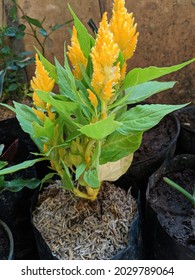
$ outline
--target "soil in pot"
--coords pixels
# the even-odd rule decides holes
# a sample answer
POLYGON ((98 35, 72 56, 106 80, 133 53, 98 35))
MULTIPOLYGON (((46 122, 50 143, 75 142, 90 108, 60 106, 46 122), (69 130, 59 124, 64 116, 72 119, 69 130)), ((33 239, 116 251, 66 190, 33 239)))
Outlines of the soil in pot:
POLYGON ((148 234, 147 238, 149 242, 147 247, 148 257, 152 259, 195 259, 195 210, 192 206, 192 203, 185 198, 182 194, 164 182, 163 177, 165 176, 180 185, 192 195, 195 182, 195 165, 174 170, 168 170, 156 180, 152 182, 152 177, 148 185, 146 216, 147 222, 148 234))
POLYGON ((92 203, 87 200, 72 196, 70 193, 54 185, 46 189, 39 197, 37 207, 33 214, 33 223, 40 233, 52 252, 55 259, 96 259, 111 259, 115 256, 117 252, 127 247, 129 236, 129 231, 130 225, 136 213, 137 209, 136 203, 129 191, 127 194, 123 189, 106 182, 102 186, 97 200, 92 203))
POLYGON ((12 234, 8 226, 1 220, 0 221, 0 260, 8 260, 13 259, 14 247, 14 243, 12 234))
POLYGON ((189 106, 187 107, 182 109, 175 113, 177 117, 179 120, 181 128, 180 133, 178 139, 177 153, 190 153, 195 154, 195 106, 189 106))
POLYGON ((143 193, 145 193, 149 176, 156 170, 158 169, 168 155, 170 157, 174 155, 176 146, 176 142, 179 134, 179 123, 176 117, 172 113, 163 118, 160 123, 148 131, 143 134, 142 144, 138 150, 134 154, 133 162, 128 171, 128 175, 136 181, 138 186, 143 193))

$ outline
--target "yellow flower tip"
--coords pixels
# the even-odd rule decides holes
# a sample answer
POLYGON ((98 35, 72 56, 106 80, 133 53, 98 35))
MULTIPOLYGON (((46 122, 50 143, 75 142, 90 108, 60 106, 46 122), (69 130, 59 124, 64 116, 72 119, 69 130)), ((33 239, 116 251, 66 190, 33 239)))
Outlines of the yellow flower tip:
POLYGON ((136 48, 137 40, 139 34, 140 33, 136 32, 137 24, 134 24, 134 20, 133 13, 128 13, 126 8, 125 7, 125 1, 123 0, 115 0, 114 2, 111 21, 110 22, 110 29, 114 36, 114 41, 116 42, 124 56, 125 60, 127 60, 131 58, 136 48))
POLYGON ((87 62, 88 62, 82 51, 78 40, 77 31, 74 25, 73 28, 73 29, 71 41, 71 46, 68 46, 68 50, 67 54, 70 61, 72 65, 73 69, 73 73, 76 79, 81 80, 82 78, 82 73, 80 67, 81 64, 83 68, 86 68, 87 66, 87 62))
POLYGON ((113 35, 110 31, 109 25, 107 19, 107 13, 104 13, 100 25, 97 36, 96 42, 94 46, 91 51, 91 56, 92 60, 93 68, 92 82, 91 83, 93 87, 95 92, 101 100, 105 98, 104 91, 105 86, 108 81, 112 80, 112 88, 119 81, 120 71, 119 63, 115 65, 120 51, 118 45, 114 41, 113 35))
POLYGON ((94 108, 97 108, 98 104, 98 100, 95 94, 89 89, 87 89, 89 97, 89 99, 94 108))
POLYGON ((54 86, 54 81, 50 76, 49 78, 49 74, 45 69, 42 63, 39 59, 38 55, 37 53, 35 57, 36 59, 36 64, 35 77, 32 78, 31 82, 31 86, 33 89, 34 90, 41 90, 47 92, 51 92, 54 86))
POLYGON ((36 92, 34 92, 32 96, 33 102, 35 106, 40 108, 45 109, 46 107, 46 103, 38 96, 36 92))
POLYGON ((37 117, 44 122, 46 118, 46 115, 44 114, 45 113, 34 108, 32 108, 37 117))
POLYGON ((107 118, 107 113, 105 112, 103 112, 101 118, 102 116, 102 120, 107 118))

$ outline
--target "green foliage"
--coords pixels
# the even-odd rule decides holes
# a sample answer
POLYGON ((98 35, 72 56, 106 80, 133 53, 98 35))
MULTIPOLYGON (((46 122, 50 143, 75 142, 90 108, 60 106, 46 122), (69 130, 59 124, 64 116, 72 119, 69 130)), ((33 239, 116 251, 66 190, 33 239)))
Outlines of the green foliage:
MULTIPOLYGON (((5 180, 4 175, 12 173, 18 171, 22 169, 26 169, 28 167, 33 166, 36 162, 44 160, 43 158, 38 158, 40 159, 26 161, 20 164, 13 166, 8 167, 5 169, 3 169, 4 167, 8 165, 9 164, 5 161, 0 160, 0 173, 1 171, 0 180, 0 192, 7 190, 14 192, 18 192, 19 191, 25 187, 32 189, 36 188, 40 185, 41 181, 40 180, 35 178, 29 179, 25 179, 19 178, 7 181, 5 180)), ((1 157, 4 147, 4 146, 2 143, 0 146, 0 155, 1 157)))
POLYGON ((34 62, 34 59, 31 52, 20 52, 16 51, 12 43, 13 41, 20 42, 22 41, 25 35, 30 35, 35 39, 41 50, 42 54, 46 53, 45 52, 45 46, 46 42, 50 37, 52 33, 68 24, 71 20, 67 21, 62 24, 58 24, 51 26, 49 30, 46 29, 44 25, 45 18, 41 21, 35 18, 26 15, 22 8, 17 1, 13 0, 9 13, 10 22, 6 26, 4 23, 4 16, 5 4, 2 0, 2 23, 0 29, 0 99, 4 102, 11 98, 13 99, 14 93, 19 100, 24 94, 29 93, 29 89, 28 78, 26 74, 26 66, 34 62), (18 9, 22 14, 22 19, 24 20, 24 24, 18 24, 18 19, 17 15, 18 9), (29 33, 26 32, 26 25, 29 25, 31 32, 29 33))
MULTIPOLYGON (((102 78, 109 82, 101 94, 93 88, 92 78, 95 72, 92 66, 91 50, 96 41, 92 37, 84 26, 70 8, 77 31, 79 45, 74 57, 82 51, 87 60, 86 67, 79 65, 82 76, 80 80, 76 78, 69 65, 66 50, 64 52, 65 57, 63 67, 55 58, 55 65, 53 65, 38 51, 39 57, 49 76, 44 72, 42 67, 37 66, 36 77, 41 84, 41 90, 35 89, 33 108, 14 102, 14 110, 17 118, 23 130, 28 133, 39 148, 41 157, 50 162, 51 175, 46 177, 51 178, 55 173, 61 178, 62 186, 78 196, 92 200, 96 199, 98 191, 101 185, 100 174, 100 169, 111 170, 113 165, 117 166, 117 176, 122 175, 131 163, 133 154, 140 146, 144 132, 157 125, 164 116, 187 105, 164 105, 158 104, 144 105, 136 104, 160 92, 172 88, 176 82, 164 82, 152 81, 155 79, 176 71, 192 63, 195 59, 190 60, 181 64, 162 68, 152 66, 144 69, 135 69, 129 72, 124 79, 112 84, 110 82, 115 81, 116 63, 120 63, 120 67, 126 64, 125 58, 120 51, 111 69, 105 62, 101 61, 98 73, 98 81, 102 78), (59 93, 54 93, 47 87, 51 82, 51 77, 59 88, 59 93), (106 96, 106 90, 111 85, 111 97, 106 96), (135 104, 135 106, 127 109, 128 105, 135 104), (101 73, 102 67, 107 74, 101 73)), ((10 169, 5 167, 0 172, 0 176, 31 165, 33 161, 29 161, 10 169)), ((28 17, 29 23, 39 29, 42 35, 46 36, 47 32, 43 27, 43 23, 28 17)), ((109 176, 115 180, 116 176, 109 176)), ((98 60, 98 54, 95 59, 98 60)))

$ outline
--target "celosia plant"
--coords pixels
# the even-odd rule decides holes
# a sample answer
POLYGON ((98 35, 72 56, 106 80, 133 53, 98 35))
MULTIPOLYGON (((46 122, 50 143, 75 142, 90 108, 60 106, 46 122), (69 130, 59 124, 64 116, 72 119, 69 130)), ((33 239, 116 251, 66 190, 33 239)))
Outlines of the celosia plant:
POLYGON ((97 35, 93 38, 69 6, 74 22, 71 44, 64 53, 65 59, 63 67, 55 58, 55 65, 53 65, 42 56, 39 51, 36 55, 36 73, 31 82, 33 90, 33 104, 32 108, 26 105, 14 102, 14 110, 17 118, 23 130, 29 134, 40 150, 40 157, 11 168, 4 169, 0 173, 1 175, 29 166, 40 160, 49 160, 51 171, 43 180, 50 178, 56 173, 60 176, 63 187, 71 191, 76 195, 94 201, 97 196, 103 180, 115 180, 127 171, 131 163, 133 154, 140 146, 143 133, 158 124, 164 116, 186 105, 161 105, 157 104, 149 105, 137 105, 128 110, 126 105, 134 105, 159 92, 173 87, 176 82, 164 82, 152 81, 155 79, 178 70, 191 63, 194 59, 175 66, 162 68, 152 67, 134 69, 127 73, 127 62, 134 54, 138 38, 137 26, 134 22, 133 14, 127 12, 124 0, 114 0, 112 16, 109 22, 105 12, 102 18, 97 35), (59 93, 52 92, 55 84, 59 87, 59 93))

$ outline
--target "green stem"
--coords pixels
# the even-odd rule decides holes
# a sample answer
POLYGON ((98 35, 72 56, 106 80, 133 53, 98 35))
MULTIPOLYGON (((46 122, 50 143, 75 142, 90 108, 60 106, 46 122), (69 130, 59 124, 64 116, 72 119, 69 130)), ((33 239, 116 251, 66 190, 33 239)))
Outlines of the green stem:
POLYGON ((187 191, 179 185, 174 182, 168 178, 166 177, 163 178, 164 182, 165 182, 172 187, 177 190, 192 203, 193 207, 195 207, 195 197, 193 196, 187 191))
POLYGON ((4 26, 4 20, 5 14, 4 7, 5 5, 4 0, 2 0, 2 24, 1 25, 3 30, 4 26))
POLYGON ((30 23, 23 10, 17 3, 15 3, 17 7, 21 12, 23 16, 29 25, 29 26, 31 29, 33 34, 32 35, 35 39, 41 48, 42 52, 43 56, 44 54, 44 48, 42 44, 37 35, 35 27, 34 29, 31 23, 30 23))

